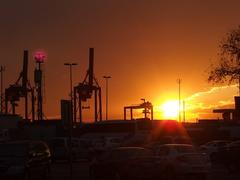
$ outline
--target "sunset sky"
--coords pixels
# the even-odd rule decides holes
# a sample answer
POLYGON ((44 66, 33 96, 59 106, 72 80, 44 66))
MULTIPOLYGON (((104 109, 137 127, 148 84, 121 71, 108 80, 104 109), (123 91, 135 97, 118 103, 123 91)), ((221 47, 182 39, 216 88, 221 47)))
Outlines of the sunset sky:
MULTIPOLYGON (((0 5, 0 50, 1 56, 0 65, 4 65, 6 69, 4 73, 4 86, 7 87, 16 81, 22 68, 23 49, 29 49, 31 56, 29 66, 29 75, 33 86, 33 73, 35 65, 32 55, 35 50, 42 49, 47 53, 48 58, 44 65, 44 115, 49 118, 60 116, 60 99, 69 99, 69 70, 63 64, 67 62, 75 62, 79 64, 73 68, 73 77, 74 85, 83 81, 88 67, 88 48, 95 47, 95 75, 103 91, 103 118, 105 118, 105 83, 103 76, 108 74, 112 77, 109 81, 109 119, 123 119, 123 106, 142 103, 141 97, 154 104, 155 119, 174 118, 164 116, 163 107, 166 102, 178 100, 178 86, 177 79, 181 78, 181 96, 185 101, 186 119, 190 121, 201 118, 221 118, 220 114, 212 114, 212 109, 223 107, 233 107, 233 97, 239 93, 236 85, 229 86, 225 84, 217 87, 207 82, 207 71, 210 64, 218 61, 218 45, 226 33, 240 25, 240 0, 210 0, 206 1, 200 0, 64 0, 1 0, 0 5)), ((90 110, 84 110, 83 120, 93 121, 93 103, 89 102, 90 110)), ((18 113, 23 112, 18 108, 18 113)))

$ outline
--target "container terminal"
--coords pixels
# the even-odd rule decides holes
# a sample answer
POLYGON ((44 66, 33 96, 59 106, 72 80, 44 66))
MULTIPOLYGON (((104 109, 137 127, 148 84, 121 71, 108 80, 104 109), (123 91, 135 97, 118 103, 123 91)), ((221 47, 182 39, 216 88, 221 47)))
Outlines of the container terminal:
MULTIPOLYGON (((19 76, 15 83, 11 84, 3 90, 2 80, 4 69, 1 65, 1 102, 0 123, 1 139, 22 139, 26 138, 31 139, 49 139, 58 136, 68 136, 70 131, 72 136, 77 137, 84 136, 88 137, 95 136, 103 137, 112 136, 137 136, 141 137, 142 141, 152 141, 165 136, 182 136, 191 138, 195 142, 199 144, 216 139, 230 139, 232 140, 240 138, 240 96, 234 97, 235 101, 235 108, 231 109, 214 109, 212 113, 218 113, 222 114, 222 119, 205 119, 199 120, 195 123, 181 122, 170 120, 155 120, 153 114, 153 106, 151 102, 143 100, 143 102, 137 105, 127 106, 123 107, 123 119, 119 120, 103 120, 102 115, 102 92, 100 87, 94 74, 94 48, 89 48, 89 67, 86 75, 83 81, 76 86, 72 87, 71 74, 70 75, 70 100, 60 99, 61 115, 60 119, 48 119, 44 116, 42 99, 43 83, 43 75, 42 65, 45 60, 45 54, 41 52, 35 53, 34 58, 36 63, 36 67, 34 71, 34 84, 31 83, 28 76, 28 64, 29 54, 28 50, 24 50, 23 55, 23 67, 19 74, 19 76), (90 123, 83 121, 82 103, 93 97, 94 117, 94 122, 90 123), (16 115, 16 109, 19 105, 24 106, 24 116, 16 115), (143 111, 143 117, 133 117, 133 111, 137 109, 143 111), (23 103, 19 103, 20 99, 23 99, 23 103)), ((71 69, 74 64, 65 63, 71 69)))

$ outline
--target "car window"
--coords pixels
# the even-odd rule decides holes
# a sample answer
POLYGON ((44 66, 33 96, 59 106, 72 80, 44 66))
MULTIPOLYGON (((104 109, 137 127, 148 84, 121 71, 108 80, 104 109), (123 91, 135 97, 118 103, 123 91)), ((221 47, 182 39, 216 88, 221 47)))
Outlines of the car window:
POLYGON ((44 155, 49 152, 49 149, 47 145, 43 142, 32 142, 30 146, 29 156, 30 155, 31 156, 40 156, 44 155))
POLYGON ((48 146, 43 142, 39 142, 37 145, 39 150, 43 151, 44 152, 48 151, 48 146))
POLYGON ((30 154, 34 153, 35 154, 40 151, 41 151, 41 149, 36 142, 32 143, 30 145, 30 154), (40 148, 40 149, 39 150, 39 148, 40 148))

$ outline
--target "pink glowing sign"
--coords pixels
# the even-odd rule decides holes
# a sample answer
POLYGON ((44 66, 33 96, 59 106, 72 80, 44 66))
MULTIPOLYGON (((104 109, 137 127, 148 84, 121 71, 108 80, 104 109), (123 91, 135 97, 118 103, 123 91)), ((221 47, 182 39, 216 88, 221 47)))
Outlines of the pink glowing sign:
POLYGON ((44 63, 44 62, 46 59, 46 53, 43 51, 36 51, 34 54, 34 58, 37 63, 44 63))

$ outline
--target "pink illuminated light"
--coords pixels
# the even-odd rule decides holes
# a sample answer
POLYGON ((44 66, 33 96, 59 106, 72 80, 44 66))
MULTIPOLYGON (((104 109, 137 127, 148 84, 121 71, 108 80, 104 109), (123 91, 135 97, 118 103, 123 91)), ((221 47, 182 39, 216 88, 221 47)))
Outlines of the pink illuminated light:
POLYGON ((37 63, 44 63, 44 62, 46 58, 46 53, 42 51, 36 51, 34 54, 34 58, 37 63))

